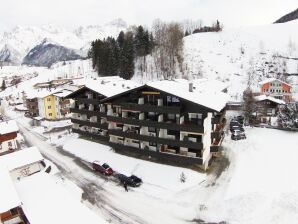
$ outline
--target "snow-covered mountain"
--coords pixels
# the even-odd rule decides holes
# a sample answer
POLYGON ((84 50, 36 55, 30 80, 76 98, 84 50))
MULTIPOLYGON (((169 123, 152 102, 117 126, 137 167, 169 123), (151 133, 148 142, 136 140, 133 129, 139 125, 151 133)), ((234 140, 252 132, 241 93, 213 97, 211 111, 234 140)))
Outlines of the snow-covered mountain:
POLYGON ((298 9, 295 10, 287 14, 276 21, 275 23, 283 23, 298 19, 298 9))
POLYGON ((60 61, 64 61, 82 59, 82 56, 74 50, 73 50, 52 42, 47 39, 46 39, 42 41, 42 43, 36 46, 31 50, 29 52, 24 58, 22 63, 26 65, 37 66, 44 66, 49 67, 53 64, 60 61))
POLYGON ((23 60, 23 59, 32 49, 38 45, 45 39, 51 40, 53 42, 66 48, 80 50, 86 55, 87 52, 90 46, 90 42, 96 39, 100 39, 104 38, 108 36, 117 36, 121 30, 126 30, 128 26, 123 20, 118 19, 102 25, 87 26, 85 27, 79 27, 73 30, 71 30, 51 25, 44 26, 40 27, 25 27, 17 26, 11 30, 6 32, 0 33, 0 60, 8 63, 15 64, 20 64, 23 60))

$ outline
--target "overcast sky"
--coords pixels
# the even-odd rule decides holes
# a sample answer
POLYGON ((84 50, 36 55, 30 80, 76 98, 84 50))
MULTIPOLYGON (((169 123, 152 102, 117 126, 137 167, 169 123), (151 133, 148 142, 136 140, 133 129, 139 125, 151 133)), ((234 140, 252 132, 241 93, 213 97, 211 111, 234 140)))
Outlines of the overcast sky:
POLYGON ((41 25, 50 24, 64 26, 72 28, 81 25, 87 25, 102 24, 117 18, 121 18, 130 24, 143 24, 150 26, 152 22, 156 17, 166 21, 190 19, 196 20, 201 19, 205 25, 218 19, 224 23, 225 27, 230 27, 252 25, 259 25, 271 23, 283 15, 298 8, 298 4, 297 0, 1 0, 0 11, 0 31, 6 30, 17 25, 41 25))

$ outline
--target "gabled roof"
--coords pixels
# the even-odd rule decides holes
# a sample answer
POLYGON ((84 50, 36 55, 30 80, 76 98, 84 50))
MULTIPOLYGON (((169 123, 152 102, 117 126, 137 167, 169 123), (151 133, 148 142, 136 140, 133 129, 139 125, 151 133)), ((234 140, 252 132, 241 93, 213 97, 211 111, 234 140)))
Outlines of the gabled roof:
POLYGON ((14 185, 10 176, 9 172, 6 167, 2 166, 1 162, 0 164, 0 178, 1 182, 0 195, 0 213, 3 213, 8 211, 21 205, 21 202, 17 193, 14 185))
POLYGON ((117 76, 113 76, 109 77, 101 77, 94 79, 86 79, 84 87, 83 87, 76 91, 66 96, 66 97, 70 98, 76 94, 77 93, 85 90, 85 89, 93 91, 102 95, 105 97, 110 97, 126 91, 140 86, 140 85, 130 80, 126 80, 117 76))
POLYGON ((136 90, 142 89, 147 87, 155 89, 178 97, 194 103, 209 109, 212 111, 220 112, 226 105, 226 103, 230 100, 230 96, 220 91, 216 91, 212 88, 210 91, 206 90, 200 90, 195 84, 192 92, 189 91, 189 85, 190 81, 184 80, 175 80, 171 81, 167 80, 161 81, 155 81, 139 87, 107 98, 101 101, 104 102, 136 90))
POLYGON ((214 89, 207 90, 207 89, 202 90, 202 89, 196 87, 196 85, 192 85, 195 87, 191 93, 189 90, 189 84, 192 82, 186 81, 188 82, 172 81, 165 80, 163 81, 157 81, 149 83, 147 85, 156 89, 158 89, 164 92, 167 92, 171 94, 192 102, 219 112, 220 111, 225 107, 227 102, 230 100, 230 96, 227 94, 221 92, 214 89))
POLYGON ((258 83, 261 85, 263 85, 267 83, 272 83, 270 82, 276 81, 280 82, 289 86, 291 86, 291 85, 281 80, 274 78, 270 78, 263 80, 260 82, 258 83))
POLYGON ((73 91, 66 89, 64 89, 55 93, 53 93, 53 95, 58 97, 63 98, 67 96, 73 92, 73 91))
POLYGON ((30 164, 38 162, 43 160, 43 157, 37 148, 38 147, 29 147, 31 148, 26 148, 22 150, 17 151, 9 154, 4 155, 0 157, 0 164, 5 167, 10 171, 30 164))
POLYGON ((286 104, 285 101, 278 99, 275 98, 270 96, 264 95, 259 95, 261 96, 256 96, 255 99, 257 101, 261 101, 268 100, 272 102, 274 102, 278 104, 282 105, 286 104))
POLYGON ((12 120, 8 120, 10 121, 5 121, 0 123, 0 135, 8 134, 9 133, 18 132, 19 130, 18 126, 17 125, 16 121, 12 120))

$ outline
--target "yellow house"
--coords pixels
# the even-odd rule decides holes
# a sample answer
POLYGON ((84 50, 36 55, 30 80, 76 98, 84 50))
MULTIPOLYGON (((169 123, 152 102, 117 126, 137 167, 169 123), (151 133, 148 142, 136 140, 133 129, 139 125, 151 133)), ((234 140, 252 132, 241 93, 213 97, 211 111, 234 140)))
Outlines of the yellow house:
POLYGON ((47 94, 39 95, 38 100, 39 116, 49 120, 53 120, 60 119, 65 117, 65 115, 69 114, 69 110, 70 100, 65 100, 65 96, 66 96, 72 92, 73 91, 65 90, 59 90, 61 91, 49 92, 45 93, 47 94))
POLYGON ((44 118, 46 119, 53 120, 57 119, 56 105, 55 98, 53 94, 46 94, 48 95, 40 96, 39 95, 38 102, 39 112, 39 116, 44 118))
POLYGON ((57 119, 57 114, 55 106, 56 105, 55 101, 55 97, 53 95, 49 95, 49 96, 44 97, 44 110, 45 112, 44 117, 47 119, 51 119, 49 120, 56 119, 57 119))

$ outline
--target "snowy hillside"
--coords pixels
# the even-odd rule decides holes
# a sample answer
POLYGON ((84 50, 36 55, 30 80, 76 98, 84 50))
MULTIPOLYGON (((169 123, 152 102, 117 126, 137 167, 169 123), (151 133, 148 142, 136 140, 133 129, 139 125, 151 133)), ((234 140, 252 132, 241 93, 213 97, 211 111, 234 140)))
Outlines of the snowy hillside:
MULTIPOLYGON (((202 76, 207 78, 223 80, 230 83, 230 95, 237 97, 245 89, 247 81, 247 73, 250 69, 256 72, 255 87, 257 86, 257 81, 263 80, 263 77, 270 77, 281 71, 284 63, 286 72, 289 73, 297 73, 298 63, 297 57, 298 35, 297 29, 298 25, 298 20, 283 24, 274 24, 265 26, 251 27, 246 27, 235 29, 227 29, 218 33, 202 33, 189 36, 185 38, 185 62, 187 65, 187 75, 202 76)), ((291 84, 297 84, 297 77, 295 82, 294 78, 291 84)))
POLYGON ((3 58, 5 57, 0 53, 0 59, 6 59, 5 61, 13 60, 14 64, 20 63, 27 53, 37 45, 41 43, 45 38, 54 42, 62 46, 73 49, 82 50, 86 53, 90 46, 90 42, 94 40, 99 38, 103 38, 109 36, 114 36, 118 35, 121 30, 127 29, 127 25, 122 19, 118 19, 103 25, 98 25, 82 27, 77 28, 74 30, 70 30, 63 28, 50 25, 46 26, 38 27, 24 27, 18 26, 9 31, 0 34, 0 52, 4 51, 7 46, 12 46, 8 49, 13 49, 8 54, 5 50, 5 55, 10 54, 10 57, 3 58))

